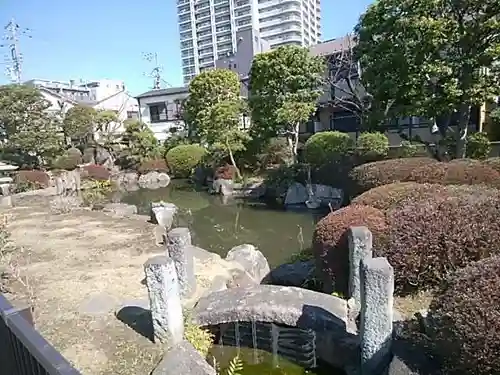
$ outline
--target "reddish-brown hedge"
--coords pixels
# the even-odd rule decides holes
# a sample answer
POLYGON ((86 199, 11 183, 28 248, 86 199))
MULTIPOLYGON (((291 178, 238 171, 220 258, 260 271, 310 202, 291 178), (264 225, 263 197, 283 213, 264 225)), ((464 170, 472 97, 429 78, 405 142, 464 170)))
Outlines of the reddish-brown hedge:
POLYGON ((373 162, 360 165, 354 168, 349 174, 350 183, 349 196, 354 197, 376 187, 396 182, 406 181, 414 169, 420 167, 439 163, 435 159, 424 157, 408 158, 395 159, 373 162))
POLYGON ((500 157, 491 157, 493 158, 489 158, 483 161, 484 164, 495 170, 500 173, 500 157))
POLYGON ((394 208, 410 202, 416 202, 439 197, 443 198, 461 195, 477 195, 500 196, 500 191, 494 188, 480 185, 470 186, 472 185, 448 185, 432 184, 426 183, 422 184, 414 182, 398 182, 373 188, 355 198, 351 203, 371 206, 381 210, 386 210, 394 208))
POLYGON ((492 257, 472 264, 465 268, 456 272, 443 286, 436 295, 430 307, 430 314, 437 353, 441 355, 449 373, 465 375, 485 375, 498 374, 500 370, 500 341, 498 337, 500 329, 500 257, 492 257))
POLYGON ((433 288, 440 284, 450 271, 467 266, 472 262, 500 253, 500 219, 500 195, 463 194, 451 198, 435 197, 422 201, 405 203, 394 209, 387 212, 386 217, 387 228, 375 249, 377 255, 387 257, 395 272, 395 281, 396 291, 400 294, 433 288))
POLYGON ((166 160, 162 158, 155 158, 157 159, 152 159, 146 160, 141 163, 138 168, 138 172, 141 174, 145 174, 146 173, 155 171, 158 172, 168 173, 169 169, 167 165, 166 160))
POLYGON ((386 225, 383 212, 370 206, 352 205, 331 213, 318 222, 315 229, 313 237, 313 251, 321 269, 326 292, 336 291, 345 294, 347 289, 349 267, 348 263, 349 259, 347 230, 352 226, 367 226, 372 232, 375 245, 381 237, 381 235, 386 229, 386 225))
POLYGON ((484 184, 496 187, 500 187, 500 173, 488 166, 481 163, 472 163, 467 160, 463 161, 455 160, 457 161, 446 163, 437 163, 424 165, 414 169, 411 172, 405 180, 423 183, 437 183, 445 185, 454 184, 467 184, 469 185, 484 184))
POLYGON ((226 164, 226 165, 218 167, 215 172, 214 175, 215 179, 225 179, 230 180, 234 179, 235 175, 235 167, 229 164, 226 164))
POLYGON ((46 172, 39 170, 22 170, 17 173, 16 172, 15 181, 16 184, 31 184, 46 188, 50 185, 50 176, 46 172))
POLYGON ((85 176, 91 179, 104 181, 105 180, 109 180, 110 176, 111 175, 109 170, 104 167, 100 165, 95 164, 91 164, 83 167, 84 173, 85 176))

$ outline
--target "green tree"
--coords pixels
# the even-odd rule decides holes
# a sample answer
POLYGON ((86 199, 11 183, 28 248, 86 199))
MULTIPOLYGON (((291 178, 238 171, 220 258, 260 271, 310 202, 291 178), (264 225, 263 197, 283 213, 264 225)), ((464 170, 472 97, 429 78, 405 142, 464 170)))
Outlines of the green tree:
POLYGON ((125 123, 125 130, 122 139, 122 141, 126 143, 128 147, 128 156, 134 163, 140 163, 147 159, 163 156, 161 154, 160 146, 153 132, 147 125, 140 121, 136 120, 127 120, 125 123))
POLYGON ((62 124, 63 126, 63 131, 66 139, 80 143, 86 144, 89 140, 93 138, 95 124, 97 115, 97 111, 94 108, 78 105, 69 109, 64 116, 62 124))
POLYGON ((49 102, 45 100, 38 89, 22 85, 7 85, 5 86, 0 86, 0 120, 1 136, 5 142, 4 148, 21 154, 22 160, 25 157, 35 157, 40 164, 55 156, 61 151, 62 143, 62 137, 59 131, 60 124, 55 117, 50 115, 47 110, 50 106, 49 102))
POLYGON ((190 82, 189 97, 185 105, 184 113, 190 125, 195 131, 200 140, 214 150, 221 150, 229 157, 240 179, 241 175, 234 158, 234 152, 245 149, 245 143, 249 138, 248 134, 242 128, 242 115, 245 109, 244 103, 240 96, 240 81, 237 74, 227 69, 216 69, 203 72, 190 82))
POLYGON ((456 117, 457 127, 454 136, 456 143, 456 157, 465 156, 467 129, 472 106, 480 104, 500 93, 498 61, 500 57, 500 2, 496 0, 474 0, 462 1, 440 0, 377 0, 361 18, 355 30, 358 38, 357 55, 361 64, 363 85, 376 101, 383 102, 389 98, 394 100, 393 107, 397 116, 420 115, 435 119, 440 135, 444 138, 451 130, 450 125, 456 117))
POLYGON ((294 159, 296 159, 300 124, 309 120, 316 108, 318 99, 321 95, 326 71, 326 65, 323 58, 310 55, 308 49, 296 46, 284 46, 267 53, 258 55, 254 58, 251 69, 249 87, 250 92, 249 103, 252 119, 251 135, 265 140, 281 135, 286 137, 294 159))

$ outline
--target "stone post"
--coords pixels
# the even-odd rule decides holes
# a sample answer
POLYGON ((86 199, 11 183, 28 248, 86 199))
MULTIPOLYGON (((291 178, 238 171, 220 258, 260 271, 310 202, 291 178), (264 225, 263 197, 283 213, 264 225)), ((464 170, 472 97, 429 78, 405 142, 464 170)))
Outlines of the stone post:
POLYGON ((149 259, 144 265, 147 286, 150 305, 154 336, 155 342, 172 345, 179 343, 183 340, 184 330, 184 325, 182 308, 179 290, 179 286, 174 261, 166 256, 159 255, 149 259))
POLYGON ((187 247, 191 245, 191 235, 188 228, 181 228, 175 228, 168 232, 166 240, 168 255, 174 260, 180 287, 180 293, 183 298, 189 297, 196 287, 196 282, 194 270, 194 259, 192 254, 188 254, 187 247))
POLYGON ((351 227, 348 233, 349 263, 349 278, 348 283, 349 291, 348 296, 359 311, 361 296, 360 266, 363 259, 372 258, 372 234, 367 227, 362 226, 360 227, 351 227))
POLYGON ((64 193, 64 184, 63 180, 61 176, 56 176, 55 178, 56 194, 59 195, 63 195, 64 193))
POLYGON ((394 281, 394 271, 386 258, 365 258, 361 264, 361 299, 360 322, 361 368, 361 375, 375 375, 381 373, 389 363, 391 359, 391 350, 393 327, 393 303, 394 281))
POLYGON ((175 216, 178 210, 176 206, 172 203, 160 202, 151 202, 151 211, 152 215, 151 219, 154 219, 158 225, 168 231, 172 226, 175 216))

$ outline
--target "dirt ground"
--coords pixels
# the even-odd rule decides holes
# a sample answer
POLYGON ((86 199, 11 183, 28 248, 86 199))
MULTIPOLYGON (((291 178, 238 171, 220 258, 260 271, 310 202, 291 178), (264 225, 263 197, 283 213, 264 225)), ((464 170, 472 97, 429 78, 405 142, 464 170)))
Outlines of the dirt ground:
POLYGON ((17 247, 9 263, 15 265, 17 276, 13 281, 14 294, 7 294, 7 298, 17 304, 23 301, 33 304, 36 329, 83 374, 149 374, 161 357, 162 349, 116 318, 115 313, 121 306, 135 304, 131 301, 147 301, 147 288, 140 282, 144 279, 143 265, 153 252, 162 252, 156 244, 153 230, 154 226, 144 220, 125 219, 112 217, 100 212, 82 210, 60 215, 49 213, 48 198, 30 197, 19 200, 14 208, 3 209, 0 213, 6 215, 12 243, 17 247))

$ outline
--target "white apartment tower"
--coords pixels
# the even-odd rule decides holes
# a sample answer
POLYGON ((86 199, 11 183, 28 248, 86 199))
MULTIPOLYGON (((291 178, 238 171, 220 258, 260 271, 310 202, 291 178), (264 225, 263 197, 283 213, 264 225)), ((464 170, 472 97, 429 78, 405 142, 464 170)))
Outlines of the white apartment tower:
POLYGON ((205 69, 215 67, 217 59, 221 58, 235 52, 240 41, 238 36, 245 30, 251 30, 257 45, 261 46, 255 53, 266 51, 266 45, 271 47, 289 44, 294 44, 306 46, 317 44, 321 39, 320 12, 320 0, 177 0, 177 7, 179 26, 183 77, 185 85, 197 74, 205 69))

